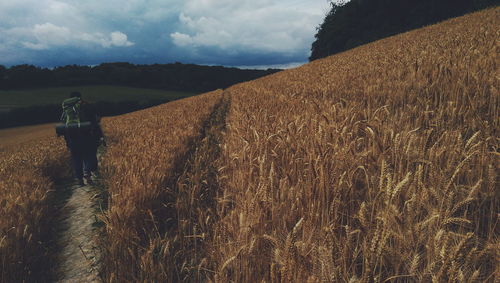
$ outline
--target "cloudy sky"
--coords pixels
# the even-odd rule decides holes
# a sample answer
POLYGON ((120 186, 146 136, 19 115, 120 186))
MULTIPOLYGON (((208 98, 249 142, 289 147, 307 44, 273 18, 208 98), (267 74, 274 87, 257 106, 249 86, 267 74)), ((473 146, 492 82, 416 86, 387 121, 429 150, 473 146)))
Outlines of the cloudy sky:
POLYGON ((26 64, 48 67, 72 64, 93 65, 105 62, 129 62, 137 64, 165 63, 176 62, 233 66, 292 66, 307 61, 316 28, 322 21, 329 9, 329 0, 83 0, 0 0, 0 64, 7 66, 26 64))

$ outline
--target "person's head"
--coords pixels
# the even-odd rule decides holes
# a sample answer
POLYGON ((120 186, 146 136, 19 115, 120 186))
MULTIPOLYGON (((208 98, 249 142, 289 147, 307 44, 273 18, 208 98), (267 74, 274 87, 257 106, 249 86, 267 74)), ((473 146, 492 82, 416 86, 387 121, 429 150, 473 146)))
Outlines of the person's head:
POLYGON ((77 91, 73 91, 72 93, 71 91, 70 98, 72 98, 76 97, 81 98, 81 93, 77 91))

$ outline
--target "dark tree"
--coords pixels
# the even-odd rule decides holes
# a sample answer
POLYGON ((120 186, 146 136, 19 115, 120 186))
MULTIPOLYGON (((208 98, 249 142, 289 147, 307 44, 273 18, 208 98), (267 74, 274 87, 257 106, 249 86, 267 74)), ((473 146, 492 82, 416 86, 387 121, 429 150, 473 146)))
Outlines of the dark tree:
POLYGON ((4 83, 5 77, 7 72, 7 68, 5 66, 1 65, 0 66, 0 85, 3 85, 4 83))
MULTIPOLYGON (((6 68, 0 65, 0 89, 15 89, 45 87, 74 86, 105 84, 184 91, 195 92, 204 92, 220 88, 225 88, 237 83, 255 79, 278 71, 280 70, 243 70, 218 66, 203 66, 177 63, 171 64, 137 65, 119 62, 117 63, 105 63, 94 67, 71 65, 55 68, 51 70, 29 65, 19 65, 6 68)), ((0 128, 57 121, 60 116, 60 105, 45 105, 13 109, 8 112, 0 111, 0 128)), ((168 102, 167 99, 153 100, 143 103, 136 101, 125 101, 112 103, 100 102, 95 105, 101 115, 107 116, 121 114, 168 102)))
POLYGON ((245 70, 215 66, 202 66, 190 64, 183 64, 177 63, 171 64, 136 65, 119 61, 118 63, 104 63, 94 67, 71 65, 56 68, 52 70, 44 69, 30 65, 21 65, 0 69, 0 74, 5 73, 0 79, 0 89, 10 89, 31 88, 51 86, 76 86, 96 84, 106 84, 138 87, 197 92, 203 92, 221 88, 225 88, 234 84, 258 78, 280 70, 245 70))
POLYGON ((331 9, 318 29, 311 50, 310 61, 318 59, 362 45, 382 38, 441 21, 453 17, 459 16, 472 11, 499 4, 500 0, 351 0, 350 2, 332 3, 331 9))

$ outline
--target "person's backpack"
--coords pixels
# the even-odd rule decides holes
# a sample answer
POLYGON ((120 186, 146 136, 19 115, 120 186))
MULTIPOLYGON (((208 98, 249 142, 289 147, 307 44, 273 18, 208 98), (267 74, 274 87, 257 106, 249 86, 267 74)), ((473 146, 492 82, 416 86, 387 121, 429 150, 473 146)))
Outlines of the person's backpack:
POLYGON ((77 97, 73 97, 65 100, 62 102, 63 116, 64 118, 63 123, 56 126, 56 131, 57 135, 72 134, 82 134, 89 133, 92 127, 91 122, 85 120, 85 118, 81 110, 82 103, 81 98, 77 97))
POLYGON ((78 97, 75 97, 64 100, 62 103, 62 108, 64 113, 65 121, 64 121, 66 125, 74 123, 80 123, 81 121, 80 113, 81 103, 81 99, 78 97))

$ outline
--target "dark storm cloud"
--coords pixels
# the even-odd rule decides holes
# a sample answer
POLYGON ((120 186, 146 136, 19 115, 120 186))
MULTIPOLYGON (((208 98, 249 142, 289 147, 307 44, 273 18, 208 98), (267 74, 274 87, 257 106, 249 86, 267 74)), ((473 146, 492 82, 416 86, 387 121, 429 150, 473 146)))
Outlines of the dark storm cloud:
POLYGON ((188 63, 230 65, 234 66, 288 64, 294 62, 306 62, 315 30, 328 10, 328 1, 292 0, 185 0, 130 0, 126 1, 110 0, 106 1, 90 0, 85 1, 67 0, 0 0, 0 65, 31 64, 43 66, 54 66, 72 64, 94 65, 103 62, 125 61, 138 64, 162 63, 178 61, 188 63))

